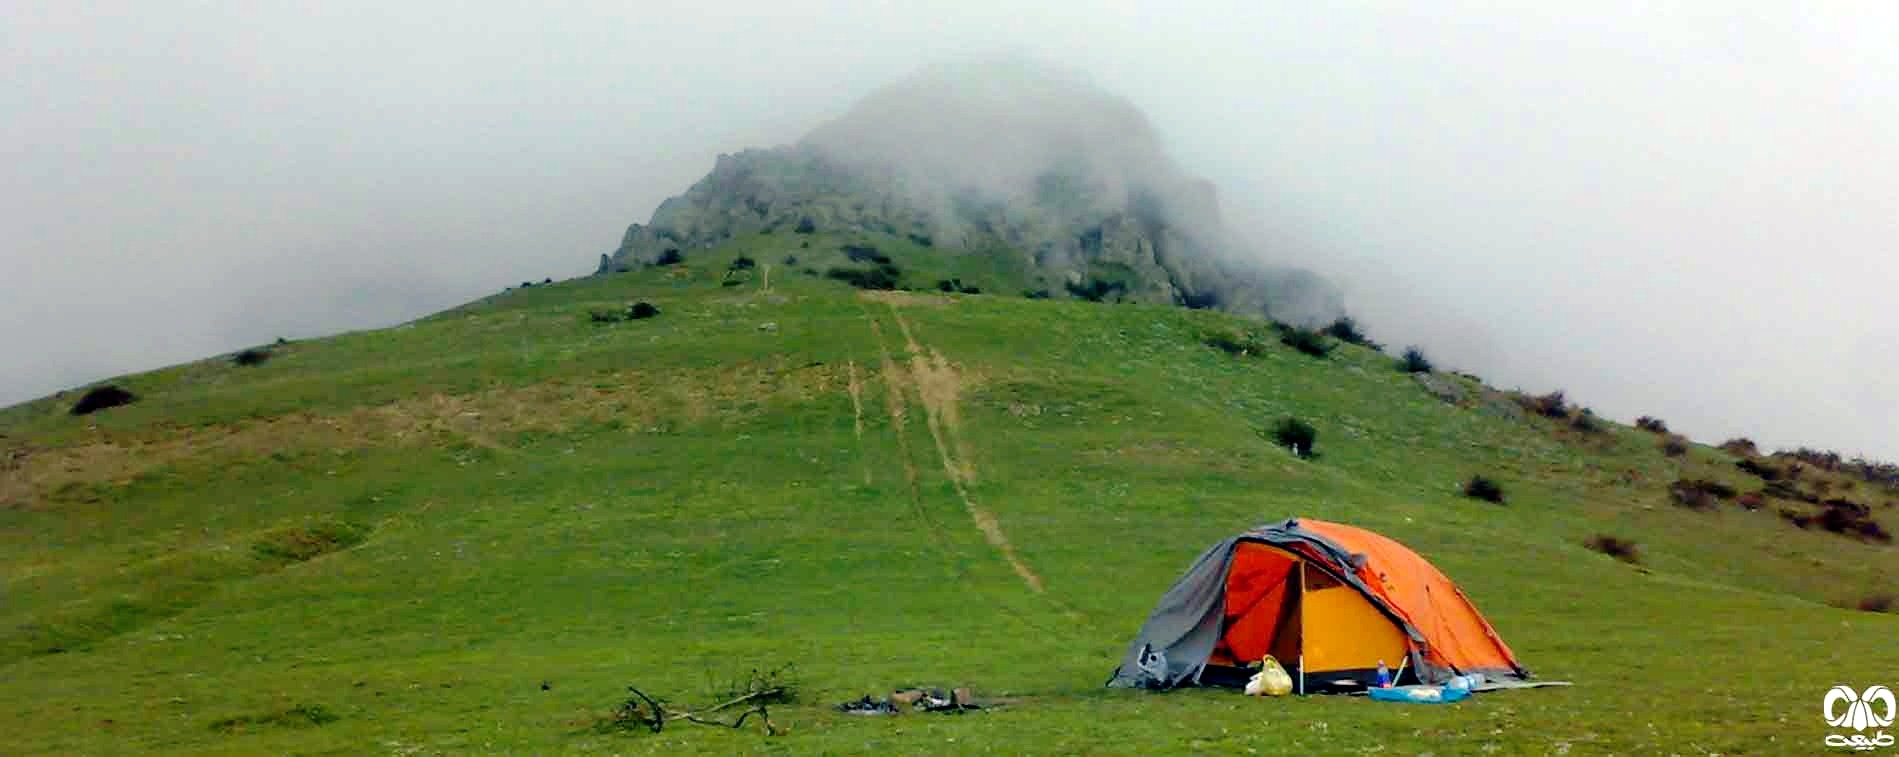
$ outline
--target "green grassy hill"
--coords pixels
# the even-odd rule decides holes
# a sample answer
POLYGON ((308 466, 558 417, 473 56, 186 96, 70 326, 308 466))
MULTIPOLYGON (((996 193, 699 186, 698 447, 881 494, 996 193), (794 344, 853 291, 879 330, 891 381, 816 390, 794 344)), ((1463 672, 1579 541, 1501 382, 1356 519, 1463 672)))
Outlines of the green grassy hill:
MULTIPOLYGON (((277 346, 261 366, 216 359, 118 379, 141 401, 80 418, 67 414, 76 393, 0 411, 0 721, 10 752, 368 753, 785 751, 890 753, 1243 751, 1345 753, 1783 753, 1821 748, 1820 698, 1832 684, 1888 684, 1899 617, 1828 607, 1892 589, 1899 550, 1791 525, 1769 507, 1679 508, 1667 490, 1679 478, 1761 488, 1727 453, 1702 447, 1668 458, 1652 433, 1611 425, 1594 434, 1521 412, 1477 383, 1439 375, 1472 397, 1460 407, 1435 398, 1382 354, 1348 345, 1319 360, 1279 345, 1265 325, 1181 308, 922 292, 861 292, 820 274, 846 262, 839 237, 787 234, 747 238, 672 266, 512 291, 399 327, 277 346), (1576 687, 1484 695, 1458 706, 1406 707, 1353 698, 1249 699, 1225 691, 1137 692, 1100 687, 1154 601, 1207 544, 1258 523, 1297 514, 1360 524, 1411 544, 1461 584, 1533 672, 1576 687), (632 684, 688 705, 706 699, 709 681, 794 664, 802 700, 772 711, 785 736, 677 724, 658 734, 594 729, 632 684), (1009 706, 966 716, 850 717, 828 705, 913 684, 973 687, 1009 706), (1271 423, 1291 414, 1318 428, 1318 457, 1303 461, 1266 439, 1271 423), (1582 546, 1596 534, 1639 541, 1643 565, 1623 564, 1582 546), (1462 482, 1480 472, 1503 483, 1503 506, 1460 496, 1462 482), (658 306, 658 318, 595 324, 588 311, 618 311, 637 300, 658 306), (1239 356, 1206 345, 1220 333, 1257 348, 1239 356), (728 276, 727 263, 743 253, 759 265, 728 276)), ((989 262, 876 239, 918 286, 953 277, 992 294, 1047 287, 989 262)), ((1890 494, 1863 484, 1848 493, 1890 521, 1890 494)))

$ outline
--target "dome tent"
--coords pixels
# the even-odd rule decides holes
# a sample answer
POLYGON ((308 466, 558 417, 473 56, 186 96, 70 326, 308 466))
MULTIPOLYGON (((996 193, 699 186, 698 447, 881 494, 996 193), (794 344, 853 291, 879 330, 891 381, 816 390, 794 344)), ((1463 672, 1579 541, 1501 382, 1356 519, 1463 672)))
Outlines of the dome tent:
POLYGON ((1187 684, 1236 685, 1246 679, 1245 665, 1270 654, 1287 667, 1301 692, 1353 690, 1372 684, 1380 661, 1395 671, 1404 667, 1406 680, 1437 684, 1456 674, 1479 672, 1494 680, 1525 680, 1530 675, 1462 591, 1425 559, 1394 540, 1360 528, 1310 519, 1290 519, 1233 536, 1208 549, 1162 598, 1130 646, 1108 685, 1165 689, 1187 684))

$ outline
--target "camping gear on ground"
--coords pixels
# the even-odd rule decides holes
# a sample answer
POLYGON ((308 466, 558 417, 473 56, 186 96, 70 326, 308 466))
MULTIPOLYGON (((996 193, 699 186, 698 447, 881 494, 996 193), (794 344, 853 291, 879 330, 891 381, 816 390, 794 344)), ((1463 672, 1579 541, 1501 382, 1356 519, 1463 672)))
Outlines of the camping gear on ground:
POLYGON ((1245 694, 1252 695, 1282 696, 1291 693, 1293 686, 1290 676, 1285 669, 1269 654, 1261 661, 1261 669, 1246 683, 1245 694))
POLYGON ((1427 685, 1410 685, 1403 686, 1368 689, 1368 695, 1374 700, 1381 701, 1436 704, 1456 702, 1470 697, 1470 691, 1466 688, 1455 688, 1427 685))
POLYGON ((1392 679, 1388 668, 1384 660, 1380 659, 1377 666, 1376 673, 1376 686, 1380 688, 1386 688, 1392 686, 1392 679))
POLYGON ((1297 692, 1350 692, 1374 686, 1379 660, 1401 660, 1392 684, 1418 683, 1441 684, 1454 675, 1480 673, 1490 682, 1524 682, 1530 677, 1498 634, 1457 586, 1426 560, 1394 540, 1360 528, 1310 519, 1288 519, 1233 536, 1209 548, 1163 596, 1109 680, 1109 686, 1167 689, 1182 685, 1242 686, 1249 677, 1239 661, 1271 657, 1299 662, 1290 672, 1297 692))

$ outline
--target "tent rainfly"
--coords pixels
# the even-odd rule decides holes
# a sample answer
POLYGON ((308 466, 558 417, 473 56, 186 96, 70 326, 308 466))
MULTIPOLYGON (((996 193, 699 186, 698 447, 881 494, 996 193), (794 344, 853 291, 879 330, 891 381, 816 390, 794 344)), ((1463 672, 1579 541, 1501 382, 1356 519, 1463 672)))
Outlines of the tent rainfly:
POLYGON ((1110 686, 1166 689, 1188 684, 1239 685, 1251 674, 1245 666, 1270 654, 1289 670, 1299 693, 1358 691, 1374 682, 1381 661, 1408 682, 1441 683, 1453 675, 1477 672, 1499 682, 1528 680, 1529 674, 1465 594, 1425 559, 1394 540, 1360 528, 1310 519, 1290 519, 1231 537, 1208 549, 1162 598, 1109 681, 1110 686))

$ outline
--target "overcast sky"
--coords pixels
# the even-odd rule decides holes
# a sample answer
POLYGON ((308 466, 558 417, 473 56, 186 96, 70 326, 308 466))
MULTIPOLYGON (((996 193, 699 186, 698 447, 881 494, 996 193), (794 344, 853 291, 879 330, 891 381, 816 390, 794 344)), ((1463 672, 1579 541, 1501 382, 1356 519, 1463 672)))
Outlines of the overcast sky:
POLYGON ((1768 446, 1810 444, 1899 459, 1899 165, 1899 7, 1887 2, 1656 3, 1197 3, 1185 9, 1147 2, 704 2, 553 5, 533 12, 422 4, 0 3, 0 403, 270 340, 393 324, 527 280, 587 274, 625 228, 707 171, 718 153, 793 141, 874 88, 932 62, 1000 52, 1026 53, 1084 72, 1145 110, 1182 166, 1215 182, 1230 219, 1261 238, 1260 253, 1336 276, 1376 339, 1425 349, 1502 387, 1557 389, 1620 420, 1650 412, 1703 441, 1747 433, 1768 446))

